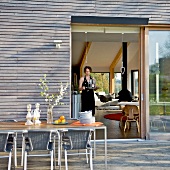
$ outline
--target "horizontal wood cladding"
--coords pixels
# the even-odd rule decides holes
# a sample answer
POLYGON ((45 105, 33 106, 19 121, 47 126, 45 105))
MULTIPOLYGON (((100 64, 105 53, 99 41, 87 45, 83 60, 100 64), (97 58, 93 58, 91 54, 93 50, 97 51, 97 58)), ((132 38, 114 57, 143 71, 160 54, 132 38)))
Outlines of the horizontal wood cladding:
MULTIPOLYGON (((40 96, 39 79, 43 77, 44 74, 47 74, 47 78, 49 82, 50 93, 58 92, 61 82, 65 85, 70 82, 70 17, 66 14, 61 15, 56 11, 61 9, 62 2, 59 7, 59 5, 52 1, 42 3, 42 1, 12 1, 1 1, 0 4, 0 99, 0 119, 20 119, 25 120, 27 112, 27 104, 32 104, 32 109, 35 109, 35 104, 40 102, 41 115, 44 119, 46 117, 47 107, 45 99, 40 96), (54 40, 62 40, 61 48, 57 49, 54 44, 54 40)), ((69 85, 68 92, 61 101, 65 104, 54 107, 54 118, 56 118, 62 114, 70 118, 70 87, 69 85)))
MULTIPOLYGON (((70 83, 70 67, 71 63, 70 56, 71 55, 70 46, 71 16, 79 16, 124 17, 144 17, 149 18, 149 23, 155 23, 170 24, 169 15, 170 1, 156 0, 147 1, 131 0, 68 0, 21 0, 1 0, 0 3, 0 119, 11 118, 24 120, 27 113, 26 106, 28 103, 32 104, 32 108, 35 109, 35 103, 39 102, 42 113, 42 117, 46 117, 46 111, 47 107, 44 99, 40 95, 39 80, 46 73, 51 92, 57 91, 62 81, 64 85, 68 82, 70 83), (62 40, 61 48, 57 49, 54 44, 54 40, 62 40)), ((68 92, 63 99, 64 105, 59 105, 54 108, 54 116, 56 119, 59 114, 63 114, 68 118, 70 115, 71 102, 70 95, 70 85, 68 91, 68 92)))

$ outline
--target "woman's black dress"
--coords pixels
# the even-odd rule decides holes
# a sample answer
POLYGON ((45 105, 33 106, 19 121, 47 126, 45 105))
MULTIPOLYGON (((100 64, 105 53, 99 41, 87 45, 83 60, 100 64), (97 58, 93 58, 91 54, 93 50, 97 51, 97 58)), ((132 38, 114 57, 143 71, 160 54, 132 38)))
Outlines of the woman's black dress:
MULTIPOLYGON (((87 111, 88 111, 92 110, 92 114, 94 117, 95 113, 95 102, 94 95, 94 91, 93 89, 89 89, 89 84, 87 80, 86 81, 86 77, 84 77, 84 83, 83 81, 82 86, 86 87, 85 88, 85 90, 82 90, 82 97, 81 95, 82 99, 82 112, 87 111)), ((92 79, 92 77, 89 78, 92 79)))

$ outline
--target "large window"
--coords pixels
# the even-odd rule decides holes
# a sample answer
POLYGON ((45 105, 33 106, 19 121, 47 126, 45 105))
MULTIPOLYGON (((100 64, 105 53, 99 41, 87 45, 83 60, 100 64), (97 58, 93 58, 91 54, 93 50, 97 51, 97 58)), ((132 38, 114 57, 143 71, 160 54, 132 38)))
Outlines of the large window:
POLYGON ((92 77, 94 77, 96 80, 96 86, 100 88, 96 91, 101 92, 105 92, 107 95, 109 92, 109 73, 91 73, 92 77))
POLYGON ((119 72, 115 72, 114 75, 114 88, 115 90, 114 89, 115 92, 116 97, 121 90, 122 88, 122 86, 121 73, 119 72))
POLYGON ((138 83, 138 74, 139 74, 138 70, 131 70, 131 91, 133 96, 138 97, 139 96, 138 83))
POLYGON ((149 34, 149 97, 150 103, 149 101, 150 107, 150 128, 151 132, 170 132, 170 31, 150 31, 149 34))

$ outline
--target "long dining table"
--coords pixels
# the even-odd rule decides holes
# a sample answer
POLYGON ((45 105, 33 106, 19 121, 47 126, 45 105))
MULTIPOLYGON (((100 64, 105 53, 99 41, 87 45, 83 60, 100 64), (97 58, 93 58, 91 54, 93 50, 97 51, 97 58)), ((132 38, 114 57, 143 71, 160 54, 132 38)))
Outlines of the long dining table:
MULTIPOLYGON (((100 129, 104 130, 104 153, 105 169, 107 169, 107 127, 100 122, 96 122, 91 124, 84 124, 76 123, 79 121, 75 120, 70 119, 72 120, 67 120, 67 124, 47 124, 46 121, 42 121, 41 124, 37 125, 25 125, 25 123, 24 121, 8 122, 0 122, 0 131, 14 132, 19 133, 23 133, 24 131, 33 130, 38 130, 42 131, 47 130, 57 131, 61 131, 78 128, 85 129, 93 129, 94 131, 94 158, 96 155, 96 130, 100 129)), ((17 165, 17 144, 15 139, 14 144, 14 163, 16 167, 17 165)), ((61 167, 61 157, 60 159, 60 169, 61 167)))

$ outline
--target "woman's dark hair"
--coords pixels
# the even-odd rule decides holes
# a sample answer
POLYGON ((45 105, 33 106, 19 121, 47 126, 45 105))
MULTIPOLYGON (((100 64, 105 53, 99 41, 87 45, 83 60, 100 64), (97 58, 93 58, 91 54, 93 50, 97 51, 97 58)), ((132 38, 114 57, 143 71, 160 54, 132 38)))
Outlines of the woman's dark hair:
POLYGON ((85 74, 87 68, 88 70, 89 68, 90 72, 92 72, 92 68, 89 66, 85 66, 84 68, 84 72, 85 74))

